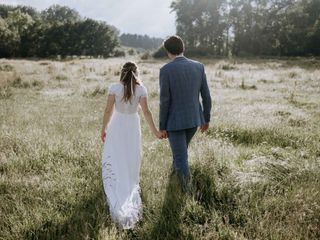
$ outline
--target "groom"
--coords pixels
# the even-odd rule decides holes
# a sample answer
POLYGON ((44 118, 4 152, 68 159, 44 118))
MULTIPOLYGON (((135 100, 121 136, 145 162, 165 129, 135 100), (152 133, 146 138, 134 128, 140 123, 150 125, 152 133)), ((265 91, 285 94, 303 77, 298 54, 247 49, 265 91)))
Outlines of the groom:
POLYGON ((211 98, 203 64, 184 57, 184 44, 182 40, 179 36, 172 36, 165 40, 163 45, 166 51, 168 56, 172 61, 163 66, 160 70, 160 129, 164 138, 169 138, 170 145, 173 157, 173 168, 180 178, 184 191, 188 187, 190 176, 188 161, 188 146, 198 127, 200 127, 201 132, 205 132, 209 128, 211 105, 211 98), (201 94, 202 106, 199 99, 199 95, 201 94))

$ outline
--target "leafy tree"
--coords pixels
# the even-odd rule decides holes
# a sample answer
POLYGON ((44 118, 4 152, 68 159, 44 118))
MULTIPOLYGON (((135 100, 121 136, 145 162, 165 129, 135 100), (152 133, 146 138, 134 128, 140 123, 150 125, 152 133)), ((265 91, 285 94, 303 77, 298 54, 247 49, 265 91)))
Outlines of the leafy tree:
POLYGON ((19 10, 23 13, 27 13, 29 15, 33 18, 35 18, 39 16, 39 12, 34 8, 29 6, 25 6, 21 5, 15 6, 0 4, 0 15, 2 18, 6 18, 8 17, 8 13, 11 11, 19 10))
POLYGON ((119 45, 118 38, 113 28, 109 25, 104 22, 100 22, 90 19, 86 19, 86 20, 78 24, 77 32, 79 33, 79 38, 81 43, 82 55, 102 56, 106 57, 110 56, 114 48, 119 45))
POLYGON ((186 43, 192 52, 202 52, 203 54, 222 55, 226 55, 227 52, 225 44, 228 33, 227 15, 225 14, 227 11, 227 5, 225 0, 200 0, 196 1, 192 0, 180 0, 172 2, 171 6, 172 10, 176 12, 177 18, 176 17, 177 27, 177 34, 181 36, 185 39, 186 43))
POLYGON ((0 56, 5 57, 9 57, 13 55, 19 43, 19 37, 16 32, 14 32, 10 30, 6 21, 0 17, 0 56))
POLYGON ((119 45, 118 40, 119 31, 115 27, 111 26, 104 22, 101 22, 90 19, 83 19, 77 11, 64 6, 54 5, 45 10, 40 13, 33 8, 25 6, 21 6, 13 7, 4 5, 0 5, 0 14, 5 17, 0 17, 0 57, 47 57, 59 55, 63 56, 72 55, 86 55, 107 57, 112 55, 115 47, 119 45))
POLYGON ((75 23, 81 20, 81 17, 79 13, 75 10, 65 6, 55 5, 53 5, 41 12, 42 19, 46 24, 51 25, 62 25, 68 23, 75 23))
POLYGON ((26 32, 30 26, 34 23, 34 21, 31 16, 27 13, 24 13, 19 9, 16 10, 8 12, 8 16, 6 19, 7 25, 8 23, 8 28, 12 30, 13 31, 17 32, 18 35, 20 35, 26 32))
POLYGON ((111 55, 115 47, 118 46, 118 39, 112 28, 108 24, 90 19, 73 23, 66 23, 62 25, 56 25, 49 28, 45 31, 43 39, 41 43, 41 56, 45 57, 57 55, 67 56, 68 55, 81 55, 100 56, 107 57, 111 55))
POLYGON ((320 23, 320 0, 196 0, 177 0, 172 2, 171 8, 176 14, 177 33, 183 37, 189 50, 194 54, 203 55, 207 53, 214 55, 228 55, 230 44, 232 55, 276 55, 280 56, 285 55, 319 55, 320 23))
POLYGON ((0 17, 4 19, 8 17, 8 12, 10 11, 14 11, 15 9, 15 7, 10 5, 8 5, 0 4, 0 17))
POLYGON ((2 52, 3 56, 19 56, 20 47, 21 41, 21 36, 27 34, 30 27, 34 22, 32 18, 29 14, 21 12, 19 9, 13 11, 9 11, 5 20, 2 19, 1 27, 2 31, 0 32, 2 45, 2 52))

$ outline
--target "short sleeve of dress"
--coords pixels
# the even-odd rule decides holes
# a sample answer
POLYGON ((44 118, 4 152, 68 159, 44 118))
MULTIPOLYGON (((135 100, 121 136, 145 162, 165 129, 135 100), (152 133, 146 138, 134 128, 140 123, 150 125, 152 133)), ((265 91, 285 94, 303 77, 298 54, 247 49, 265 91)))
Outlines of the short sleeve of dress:
POLYGON ((108 89, 108 95, 112 95, 116 94, 117 87, 116 84, 111 84, 108 89))
POLYGON ((141 86, 140 97, 147 97, 148 93, 146 87, 142 85, 141 86))

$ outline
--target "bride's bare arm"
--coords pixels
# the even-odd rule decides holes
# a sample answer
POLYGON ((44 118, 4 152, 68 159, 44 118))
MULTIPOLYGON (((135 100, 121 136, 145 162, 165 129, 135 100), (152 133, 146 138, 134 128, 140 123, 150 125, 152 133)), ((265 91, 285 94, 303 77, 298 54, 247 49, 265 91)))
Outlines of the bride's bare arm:
POLYGON ((141 107, 144 114, 144 116, 150 128, 150 129, 156 137, 161 138, 162 136, 161 132, 159 132, 157 128, 155 126, 153 118, 151 111, 150 111, 148 106, 147 97, 140 97, 140 98, 139 102, 141 107))
POLYGON ((105 135, 106 137, 105 130, 106 128, 109 123, 113 110, 115 101, 115 95, 108 95, 107 102, 104 112, 102 127, 101 132, 101 138, 104 143, 105 139, 105 135))

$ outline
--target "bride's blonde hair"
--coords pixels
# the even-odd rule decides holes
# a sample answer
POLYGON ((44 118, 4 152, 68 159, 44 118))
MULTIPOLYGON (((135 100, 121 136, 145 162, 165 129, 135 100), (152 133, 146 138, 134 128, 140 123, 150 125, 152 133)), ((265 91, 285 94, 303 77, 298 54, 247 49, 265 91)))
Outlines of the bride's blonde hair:
POLYGON ((120 81, 123 83, 124 87, 124 92, 123 99, 125 102, 130 101, 133 95, 135 95, 135 87, 136 85, 140 85, 140 82, 138 78, 138 68, 135 62, 128 62, 124 64, 121 70, 120 81))

